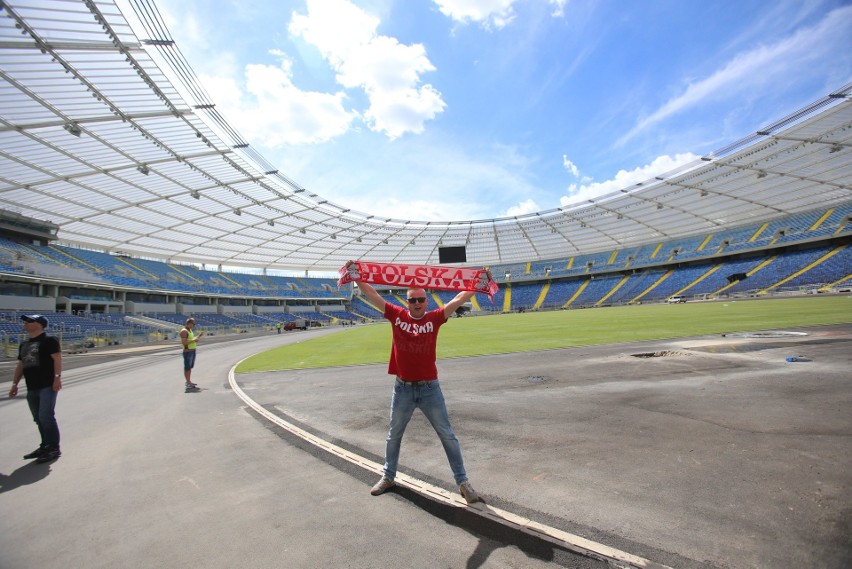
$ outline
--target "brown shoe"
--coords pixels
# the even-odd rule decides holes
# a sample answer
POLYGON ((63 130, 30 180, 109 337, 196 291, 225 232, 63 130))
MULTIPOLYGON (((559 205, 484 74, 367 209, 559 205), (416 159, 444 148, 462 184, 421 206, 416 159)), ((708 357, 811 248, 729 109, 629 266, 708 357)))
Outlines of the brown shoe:
POLYGON ((382 494, 395 485, 395 483, 393 479, 384 476, 371 488, 371 495, 376 496, 382 494))
POLYGON ((459 487, 460 493, 469 505, 477 502, 481 502, 482 500, 469 482, 465 480, 459 487))

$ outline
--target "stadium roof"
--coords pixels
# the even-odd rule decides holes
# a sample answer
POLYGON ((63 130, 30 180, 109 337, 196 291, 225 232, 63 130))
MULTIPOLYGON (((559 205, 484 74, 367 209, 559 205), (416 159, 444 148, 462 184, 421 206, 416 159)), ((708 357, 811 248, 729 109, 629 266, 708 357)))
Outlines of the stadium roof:
POLYGON ((61 242, 162 260, 272 269, 335 270, 351 258, 424 264, 438 263, 438 247, 466 245, 468 264, 485 265, 561 258, 711 232, 812 209, 830 207, 852 199, 852 85, 846 85, 805 108, 676 171, 583 203, 511 218, 433 222, 385 218, 345 208, 299 185, 266 161, 223 118, 174 43, 151 0, 129 0, 147 35, 138 38, 115 3, 104 0, 1 0, 0 15, 0 209, 57 224, 61 242))

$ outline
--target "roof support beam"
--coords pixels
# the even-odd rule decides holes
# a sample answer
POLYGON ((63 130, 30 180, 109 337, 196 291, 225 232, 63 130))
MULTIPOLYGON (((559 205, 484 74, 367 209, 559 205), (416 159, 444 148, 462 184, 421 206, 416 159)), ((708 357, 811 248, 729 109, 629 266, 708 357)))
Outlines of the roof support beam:
MULTIPOLYGON (((167 111, 161 112, 139 113, 138 114, 117 116, 111 113, 98 116, 94 116, 79 118, 75 118, 73 121, 79 125, 124 122, 127 120, 134 121, 149 119, 163 118, 175 116, 175 112, 167 111)), ((50 121, 35 123, 17 124, 10 126, 0 126, 0 133, 11 131, 28 131, 45 128, 57 128, 62 127, 69 121, 59 120, 50 121)), ((190 110, 178 111, 178 116, 190 115, 195 114, 190 110)))

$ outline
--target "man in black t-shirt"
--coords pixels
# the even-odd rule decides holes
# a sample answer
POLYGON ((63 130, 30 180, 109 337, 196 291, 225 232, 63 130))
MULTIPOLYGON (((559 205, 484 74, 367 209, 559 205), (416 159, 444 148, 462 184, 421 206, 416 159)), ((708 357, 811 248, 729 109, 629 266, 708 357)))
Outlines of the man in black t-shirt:
POLYGON ((48 319, 40 314, 21 316, 24 328, 29 337, 19 345, 17 366, 13 376, 13 384, 9 392, 9 398, 16 398, 21 377, 25 378, 27 389, 27 401, 41 436, 41 444, 37 449, 25 455, 23 459, 37 459, 37 462, 47 462, 60 458, 60 435, 54 412, 58 392, 62 387, 61 379, 62 361, 60 344, 57 338, 47 335, 44 330, 48 325, 48 319))

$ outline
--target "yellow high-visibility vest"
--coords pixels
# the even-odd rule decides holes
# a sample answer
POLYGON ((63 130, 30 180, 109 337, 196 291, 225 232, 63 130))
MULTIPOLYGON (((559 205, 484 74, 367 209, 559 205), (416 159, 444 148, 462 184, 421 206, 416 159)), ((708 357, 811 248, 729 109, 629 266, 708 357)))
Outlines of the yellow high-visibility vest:
POLYGON ((188 329, 185 327, 182 328, 180 333, 182 338, 183 332, 187 332, 187 347, 184 349, 191 350, 196 350, 197 346, 196 336, 193 330, 188 329))

